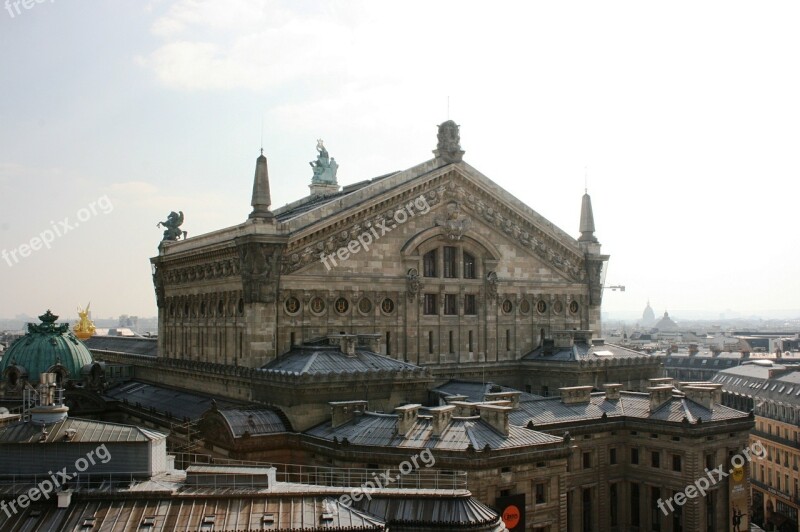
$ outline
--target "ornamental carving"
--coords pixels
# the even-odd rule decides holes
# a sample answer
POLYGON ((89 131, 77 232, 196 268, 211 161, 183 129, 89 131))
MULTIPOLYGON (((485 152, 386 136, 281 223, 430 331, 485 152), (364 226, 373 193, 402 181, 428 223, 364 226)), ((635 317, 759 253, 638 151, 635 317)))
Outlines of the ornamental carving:
POLYGON ((498 296, 498 278, 496 272, 492 271, 487 274, 486 281, 486 291, 489 301, 495 300, 498 296))
POLYGON ((450 202, 447 206, 447 213, 446 217, 438 217, 435 221, 436 225, 443 228, 446 234, 450 240, 460 240, 464 234, 470 227, 472 220, 462 212, 460 203, 456 202, 450 202))
POLYGON ((240 266, 243 288, 244 303, 270 303, 274 302, 277 294, 278 271, 277 266, 280 254, 280 249, 274 245, 252 242, 239 244, 240 266))
POLYGON ((408 270, 406 276, 407 292, 407 296, 410 301, 414 300, 421 290, 423 286, 422 282, 420 280, 418 271, 415 267, 408 270))

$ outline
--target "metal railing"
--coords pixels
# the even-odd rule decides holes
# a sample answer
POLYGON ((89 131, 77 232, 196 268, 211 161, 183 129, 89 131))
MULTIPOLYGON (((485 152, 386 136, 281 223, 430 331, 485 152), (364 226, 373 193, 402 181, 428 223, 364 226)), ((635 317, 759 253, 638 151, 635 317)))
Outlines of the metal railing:
POLYGON ((370 483, 377 487, 376 479, 385 488, 457 490, 467 489, 467 471, 427 469, 422 461, 418 461, 419 469, 407 462, 411 468, 405 467, 401 471, 400 466, 388 468, 339 468, 335 467, 236 460, 199 454, 175 452, 170 454, 175 456, 175 468, 184 469, 191 465, 245 466, 272 467, 276 468, 276 479, 280 482, 286 482, 335 487, 358 487, 370 483), (393 479, 389 483, 386 479, 393 479))

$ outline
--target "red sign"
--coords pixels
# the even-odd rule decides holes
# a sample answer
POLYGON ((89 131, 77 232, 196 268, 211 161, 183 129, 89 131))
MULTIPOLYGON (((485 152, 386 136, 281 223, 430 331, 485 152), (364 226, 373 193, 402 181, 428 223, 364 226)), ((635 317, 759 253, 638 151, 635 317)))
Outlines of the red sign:
POLYGON ((502 518, 507 529, 511 530, 515 528, 519 523, 521 517, 521 513, 519 509, 514 505, 510 505, 504 509, 502 514, 502 518))

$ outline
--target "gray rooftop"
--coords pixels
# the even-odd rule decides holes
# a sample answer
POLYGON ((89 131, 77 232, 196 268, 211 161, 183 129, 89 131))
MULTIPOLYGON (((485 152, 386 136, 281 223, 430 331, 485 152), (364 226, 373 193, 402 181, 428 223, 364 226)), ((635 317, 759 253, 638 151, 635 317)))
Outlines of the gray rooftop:
POLYGON ((129 381, 123 384, 113 387, 105 392, 106 396, 119 401, 127 400, 129 404, 134 405, 138 403, 139 407, 147 409, 153 408, 156 412, 165 414, 169 413, 174 417, 180 419, 187 418, 191 420, 199 419, 205 411, 209 410, 215 400, 220 408, 241 406, 231 401, 200 394, 137 381, 129 381))
MULTIPOLYGON (((477 402, 484 401, 486 393, 493 393, 515 391, 519 390, 505 386, 499 385, 490 382, 486 383, 453 379, 446 383, 433 389, 432 392, 445 396, 456 396, 461 395, 466 396, 468 401, 477 402)), ((530 400, 542 398, 541 396, 524 392, 520 392, 520 400, 530 400)))
MULTIPOLYGON (((56 443, 63 442, 67 431, 75 431, 70 443, 147 442, 166 438, 166 434, 152 430, 134 426, 75 418, 68 418, 60 422, 46 426, 46 443, 56 443)), ((42 426, 27 422, 19 422, 0 428, 0 443, 30 443, 37 444, 41 443, 42 431, 42 426)))
POLYGON ((280 372, 297 375, 306 374, 368 373, 381 372, 418 372, 423 375, 426 370, 413 364, 401 361, 360 348, 356 349, 355 356, 349 356, 341 352, 340 347, 330 346, 309 346, 305 345, 295 347, 289 352, 263 366, 262 370, 273 372, 280 372))
POLYGON ((791 369, 787 371, 787 367, 779 364, 768 365, 754 364, 747 364, 725 370, 716 374, 712 381, 722 385, 725 392, 736 393, 761 399, 768 399, 790 405, 800 405, 800 370, 791 369), (775 372, 774 376, 770 379, 770 371, 775 372))
POLYGON ((158 344, 157 339, 153 338, 137 337, 111 336, 93 336, 83 342, 92 351, 106 351, 110 352, 134 354, 154 357, 158 357, 158 344))
POLYGON ((599 360, 629 358, 641 358, 651 356, 644 353, 631 349, 613 344, 592 345, 577 342, 571 347, 554 347, 552 354, 545 355, 541 346, 524 356, 522 360, 546 360, 565 361, 588 360, 599 360))
POLYGON ((284 432, 288 430, 278 413, 272 410, 266 409, 224 409, 218 411, 225 421, 234 437, 238 438, 247 433, 252 436, 284 432))
POLYGON ((329 440, 346 438, 351 445, 382 446, 405 448, 427 448, 441 450, 466 450, 470 445, 478 451, 488 446, 492 449, 504 449, 524 447, 535 445, 561 443, 562 438, 520 427, 510 426, 508 438, 502 435, 477 417, 453 418, 438 438, 433 437, 431 418, 420 416, 405 436, 398 435, 396 428, 398 415, 368 412, 335 429, 327 422, 309 430, 307 434, 329 440))
POLYGON ((619 400, 607 400, 604 393, 592 393, 589 403, 564 404, 559 397, 520 402, 519 409, 511 412, 509 420, 516 425, 526 426, 530 421, 537 428, 547 425, 602 419, 604 414, 609 418, 627 418, 650 419, 673 422, 682 422, 685 416, 690 423, 697 423, 699 418, 704 422, 747 418, 748 414, 720 404, 715 404, 712 410, 707 409, 701 405, 683 397, 674 395, 654 412, 650 412, 650 398, 648 393, 630 392, 621 392, 619 400))

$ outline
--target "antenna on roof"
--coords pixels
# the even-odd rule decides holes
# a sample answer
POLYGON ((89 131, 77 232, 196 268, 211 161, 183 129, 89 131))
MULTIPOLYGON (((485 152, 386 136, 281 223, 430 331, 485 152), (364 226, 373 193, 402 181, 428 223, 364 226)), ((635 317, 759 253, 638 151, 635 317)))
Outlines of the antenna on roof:
POLYGON ((264 124, 264 120, 263 115, 262 113, 261 122, 261 127, 260 146, 260 154, 263 155, 263 138, 264 124))
POLYGON ((588 193, 588 165, 586 165, 585 168, 585 174, 584 178, 585 184, 585 193, 588 193))

